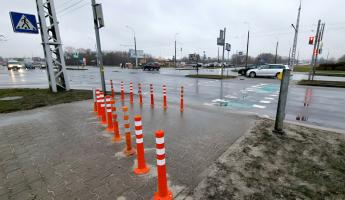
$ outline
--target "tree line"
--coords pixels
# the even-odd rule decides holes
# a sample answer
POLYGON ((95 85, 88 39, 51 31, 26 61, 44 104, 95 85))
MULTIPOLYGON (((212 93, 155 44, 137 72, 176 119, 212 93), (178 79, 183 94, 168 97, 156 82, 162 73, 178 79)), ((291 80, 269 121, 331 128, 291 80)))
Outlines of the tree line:
MULTIPOLYGON (((65 48, 64 54, 66 65, 74 66, 83 64, 83 60, 84 58, 86 62, 85 64, 89 66, 94 65, 96 65, 97 56, 96 52, 90 49, 81 49, 83 48, 76 49, 72 47, 69 47, 65 48)), ((103 63, 104 65, 109 66, 117 66, 121 64, 119 63, 135 63, 135 58, 130 58, 129 53, 128 51, 103 51, 102 53, 103 63)), ((153 59, 151 55, 145 55, 145 60, 148 62, 152 61, 153 59)))

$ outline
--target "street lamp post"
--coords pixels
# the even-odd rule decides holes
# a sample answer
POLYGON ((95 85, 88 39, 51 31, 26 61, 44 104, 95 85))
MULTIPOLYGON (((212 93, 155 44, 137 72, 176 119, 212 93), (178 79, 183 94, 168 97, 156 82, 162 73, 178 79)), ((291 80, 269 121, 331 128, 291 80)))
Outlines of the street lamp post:
POLYGON ((176 50, 177 46, 176 37, 179 33, 175 33, 174 47, 174 54, 175 52, 174 59, 174 65, 176 69, 177 67, 176 53, 176 50))
POLYGON ((135 56, 136 68, 138 68, 138 60, 137 51, 136 40, 136 36, 134 28, 131 27, 127 25, 126 27, 132 31, 134 36, 134 42, 135 52, 135 56))
POLYGON ((279 41, 277 41, 276 45, 275 58, 275 64, 277 64, 277 57, 278 49, 279 41))
POLYGON ((246 54, 245 67, 247 70, 248 62, 248 56, 249 44, 250 32, 248 29, 247 39, 247 43, 246 54))
POLYGON ((247 41, 246 56, 245 67, 247 70, 248 61, 248 57, 249 43, 250 33, 249 28, 250 30, 250 26, 249 22, 243 22, 248 25, 247 41))

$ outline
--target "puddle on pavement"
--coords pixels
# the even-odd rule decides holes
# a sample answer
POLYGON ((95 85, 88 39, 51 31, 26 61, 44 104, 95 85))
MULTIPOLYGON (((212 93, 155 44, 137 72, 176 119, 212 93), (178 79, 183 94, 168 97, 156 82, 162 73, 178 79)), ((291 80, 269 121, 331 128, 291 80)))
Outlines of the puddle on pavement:
POLYGON ((279 85, 261 85, 263 86, 256 87, 255 90, 256 93, 273 93, 279 90, 279 85))
POLYGON ((233 99, 229 100, 221 99, 216 99, 212 101, 213 105, 216 105, 221 107, 225 107, 231 109, 247 109, 252 107, 252 104, 246 102, 242 100, 237 100, 233 99))

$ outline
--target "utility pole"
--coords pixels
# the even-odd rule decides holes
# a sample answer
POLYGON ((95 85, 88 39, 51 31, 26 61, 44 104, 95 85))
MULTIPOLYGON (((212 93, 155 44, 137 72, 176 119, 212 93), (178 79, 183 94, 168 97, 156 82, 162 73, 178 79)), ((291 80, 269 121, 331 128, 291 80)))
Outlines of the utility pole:
POLYGON ((297 47, 298 35, 300 19, 301 4, 301 0, 300 1, 300 7, 299 5, 297 20, 296 25, 295 27, 292 23, 292 27, 294 28, 295 32, 293 44, 291 56, 291 61, 290 59, 289 65, 293 70, 293 68, 295 64, 296 52, 297 47))
POLYGON ((289 52, 289 56, 288 65, 290 64, 291 60, 291 48, 290 46, 289 52))
POLYGON ((182 51, 183 50, 181 46, 180 52, 181 50, 181 62, 183 60, 183 56, 182 51))
POLYGON ((134 33, 134 37, 135 51, 135 56, 136 68, 138 68, 138 58, 137 51, 136 38, 135 34, 134 33))
POLYGON ((279 42, 278 40, 276 44, 275 58, 275 64, 277 64, 277 55, 279 42))
POLYGON ((176 53, 177 49, 176 51, 177 46, 176 37, 178 34, 179 33, 175 33, 175 37, 174 46, 175 46, 174 51, 175 54, 174 59, 174 63, 176 69, 177 67, 177 62, 176 53))
POLYGON ((176 53, 176 38, 175 40, 175 49, 174 62, 175 68, 177 68, 177 64, 176 53))
POLYGON ((245 65, 246 70, 248 67, 248 54, 249 44, 250 32, 248 28, 247 41, 246 56, 245 65))
POLYGON ((42 43, 44 53, 46 62, 49 85, 50 90, 55 93, 61 90, 70 90, 69 80, 65 66, 65 61, 64 56, 57 18, 55 9, 54 0, 36 0, 38 14, 41 33, 42 43))
POLYGON ((106 94, 106 88, 104 74, 103 58, 102 53, 100 40, 99 29, 105 26, 104 25, 102 10, 101 4, 96 4, 95 0, 91 0, 92 4, 93 13, 94 21, 95 34, 96 38, 97 54, 97 68, 98 66, 100 70, 101 80, 102 90, 104 94, 105 96, 106 94))
POLYGON ((311 66, 308 78, 308 80, 311 80, 311 78, 314 68, 313 70, 314 66, 314 60, 316 55, 314 55, 318 52, 316 52, 317 50, 317 46, 320 28, 321 22, 321 20, 318 20, 318 24, 316 34, 314 40, 314 44, 312 56, 311 62, 311 66))
POLYGON ((223 78, 224 64, 225 66, 224 62, 224 58, 225 48, 225 44, 226 32, 226 28, 224 28, 224 39, 223 48, 222 59, 221 74, 222 79, 223 78))
POLYGON ((138 67, 138 62, 137 49, 136 40, 136 36, 134 28, 131 27, 127 25, 125 26, 133 32, 134 42, 135 51, 134 49, 135 53, 135 59, 136 65, 135 65, 137 69, 138 67))

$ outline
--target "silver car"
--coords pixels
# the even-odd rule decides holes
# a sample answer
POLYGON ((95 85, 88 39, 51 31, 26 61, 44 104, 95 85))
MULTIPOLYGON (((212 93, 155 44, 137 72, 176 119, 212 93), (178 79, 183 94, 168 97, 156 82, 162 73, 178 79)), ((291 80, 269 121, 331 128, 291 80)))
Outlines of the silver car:
POLYGON ((258 67, 260 68, 252 69, 247 71, 246 75, 252 78, 257 77, 276 77, 280 74, 278 73, 282 73, 283 69, 289 69, 288 65, 278 64, 267 64, 269 65, 265 65, 258 67))

